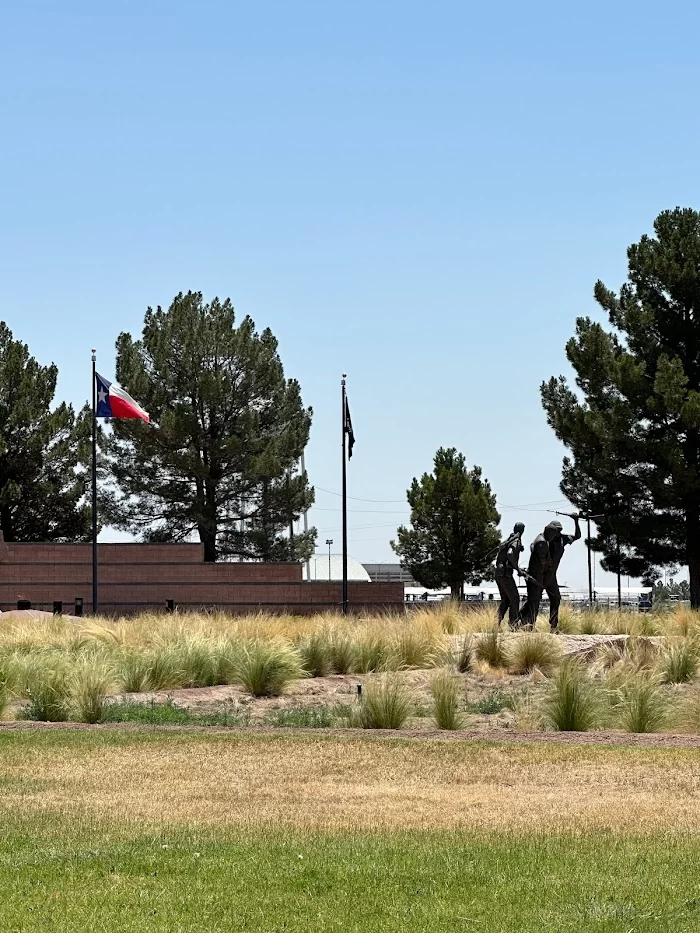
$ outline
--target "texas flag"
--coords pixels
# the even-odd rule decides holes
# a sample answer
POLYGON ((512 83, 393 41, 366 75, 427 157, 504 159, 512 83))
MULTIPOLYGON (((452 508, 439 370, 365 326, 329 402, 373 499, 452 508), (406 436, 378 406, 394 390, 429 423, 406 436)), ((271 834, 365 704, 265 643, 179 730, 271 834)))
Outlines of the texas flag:
POLYGON ((140 419, 150 424, 149 413, 142 409, 135 400, 122 389, 107 380, 96 372, 97 404, 96 417, 124 419, 140 419))

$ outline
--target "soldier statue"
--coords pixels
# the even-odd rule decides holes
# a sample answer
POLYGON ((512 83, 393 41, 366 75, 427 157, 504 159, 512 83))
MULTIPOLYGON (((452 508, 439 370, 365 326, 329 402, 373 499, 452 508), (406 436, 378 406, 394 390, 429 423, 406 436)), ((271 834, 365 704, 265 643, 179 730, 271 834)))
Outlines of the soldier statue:
POLYGON ((537 617, 543 590, 548 593, 550 604, 550 625, 552 632, 558 633, 559 613, 561 596, 557 579, 557 570, 566 546, 581 538, 581 533, 578 513, 572 513, 569 517, 573 519, 575 524, 575 532, 573 536, 562 533, 562 524, 558 521, 550 522, 544 529, 543 533, 537 536, 531 546, 531 552, 527 575, 527 599, 521 610, 522 627, 533 628, 537 617))
POLYGON ((502 543, 496 558, 495 579, 501 599, 498 613, 499 627, 508 611, 509 617, 509 625, 511 629, 517 629, 521 626, 520 605, 520 597, 513 575, 515 570, 521 575, 521 570, 518 564, 519 555, 524 550, 521 540, 525 527, 523 523, 519 522, 514 525, 513 533, 502 543))

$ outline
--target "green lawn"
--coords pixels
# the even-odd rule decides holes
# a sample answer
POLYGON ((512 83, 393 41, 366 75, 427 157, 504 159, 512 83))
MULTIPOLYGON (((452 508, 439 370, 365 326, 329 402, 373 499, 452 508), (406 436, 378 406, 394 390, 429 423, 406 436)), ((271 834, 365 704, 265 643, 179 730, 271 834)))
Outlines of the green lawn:
POLYGON ((122 832, 95 824, 66 824, 51 816, 2 821, 0 849, 1 927, 3 933, 77 930, 170 933, 181 931, 404 931, 488 930, 496 931, 691 931, 700 928, 700 879, 697 872, 698 843, 692 839, 531 837, 429 833, 391 835, 204 834, 196 830, 128 839, 122 832))
MULTIPOLYGON (((412 743, 401 740, 348 742, 304 736, 263 737, 108 731, 0 732, 0 933, 105 933, 194 933, 348 931, 363 933, 402 931, 488 931, 492 933, 587 931, 674 933, 700 930, 700 834, 680 826, 697 827, 692 815, 699 787, 696 752, 551 746, 500 746, 496 743, 412 743), (579 776, 569 792, 599 798, 610 775, 621 777, 620 803, 631 807, 652 793, 657 807, 678 797, 682 810, 669 809, 668 832, 643 835, 643 819, 628 832, 593 829, 575 833, 502 829, 322 830, 254 824, 274 784, 312 764, 322 771, 317 788, 329 782, 351 798, 395 762, 391 786, 397 793, 408 768, 405 808, 433 782, 452 793, 445 781, 451 774, 455 791, 471 778, 466 764, 510 782, 527 772, 550 793, 557 778, 579 776), (249 762, 263 759, 262 771, 251 772, 245 798, 258 788, 247 822, 197 824, 192 816, 193 796, 177 807, 186 792, 206 797, 209 816, 231 805, 221 783, 238 780, 249 762), (128 800, 153 793, 158 797, 148 825, 125 813, 128 800), (118 806, 89 811, 99 795, 119 794, 125 782, 129 790, 118 806), (170 796, 144 782, 160 760, 170 796), (212 766, 190 781, 193 766, 208 753, 215 755, 212 766)), ((313 805, 313 793, 289 803, 302 809, 313 805)), ((494 786, 496 813, 505 802, 504 788, 494 786)), ((368 795, 367 806, 389 798, 368 795)))

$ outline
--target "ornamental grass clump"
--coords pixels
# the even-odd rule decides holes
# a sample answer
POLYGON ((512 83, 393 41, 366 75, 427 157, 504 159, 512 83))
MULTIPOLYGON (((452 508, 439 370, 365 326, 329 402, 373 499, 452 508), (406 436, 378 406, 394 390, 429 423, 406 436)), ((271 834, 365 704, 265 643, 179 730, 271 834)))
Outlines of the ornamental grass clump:
POLYGON ((353 669, 353 665, 355 657, 354 644, 351 636, 340 630, 334 630, 331 636, 329 648, 332 670, 338 674, 349 674, 353 669))
POLYGON ((669 684, 688 683, 694 679, 698 670, 698 659, 697 648, 695 644, 685 641, 669 648, 661 655, 660 665, 663 682, 669 684))
POLYGON ((391 640, 389 653, 391 669, 426 669, 434 667, 445 659, 445 644, 442 635, 437 634, 424 627, 404 627, 397 632, 391 640))
POLYGON ((462 728, 464 724, 464 716, 460 710, 460 687, 458 678, 448 670, 443 669, 437 672, 433 677, 430 684, 430 689, 433 702, 432 707, 432 717, 439 730, 457 730, 462 728))
POLYGON ((290 683, 303 677, 305 673, 299 653, 290 645, 280 641, 270 641, 254 640, 243 646, 236 665, 236 679, 253 697, 279 696, 290 683))
POLYGON ((362 698, 354 710, 350 720, 351 724, 366 729, 401 729, 413 713, 414 705, 411 695, 398 679, 391 678, 381 678, 366 685, 362 698))
POLYGON ((43 657, 36 657, 26 671, 27 680, 24 692, 29 701, 28 705, 23 711, 23 718, 36 721, 63 722, 69 718, 71 694, 71 669, 64 659, 56 651, 49 654, 45 652, 43 657))
POLYGON ((559 643, 552 635, 536 633, 526 633, 512 638, 507 646, 506 657, 508 670, 514 674, 529 674, 536 668, 548 677, 562 661, 562 651, 559 643))
POLYGON ((632 677, 620 687, 614 706, 621 726, 625 731, 632 733, 651 733, 660 731, 668 720, 669 704, 659 686, 658 680, 651 676, 644 674, 632 677))
POLYGON ((506 667, 506 656, 503 645, 503 640, 496 627, 486 634, 481 636, 476 642, 475 653, 476 658, 486 663, 493 668, 502 668, 506 667))
POLYGON ((587 678, 581 664, 575 660, 569 659, 562 664, 557 672, 543 705, 542 710, 545 722, 557 731, 583 732, 591 730, 598 723, 600 712, 600 704, 593 685, 587 678))
POLYGON ((365 628, 357 633, 353 641, 353 652, 352 673, 366 673, 386 671, 392 669, 391 645, 388 638, 382 633, 365 628))
POLYGON ((332 641, 326 632, 319 631, 305 637, 296 645, 305 672, 311 677, 327 677, 333 669, 333 662, 332 641))
POLYGON ((116 689, 116 672, 113 666, 104 660, 86 659, 73 669, 69 682, 71 719, 79 722, 94 723, 101 721, 105 709, 107 696, 116 689))
POLYGON ((461 673, 466 673, 472 670, 474 662, 474 645, 473 638, 469 635, 464 635, 460 643, 456 653, 455 664, 457 671, 461 673))

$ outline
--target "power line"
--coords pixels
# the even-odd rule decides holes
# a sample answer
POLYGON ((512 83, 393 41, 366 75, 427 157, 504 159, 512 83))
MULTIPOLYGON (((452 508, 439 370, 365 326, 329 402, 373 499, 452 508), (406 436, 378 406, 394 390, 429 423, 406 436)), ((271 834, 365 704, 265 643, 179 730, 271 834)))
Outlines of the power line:
MULTIPOLYGON (((380 500, 365 498, 351 496, 347 496, 347 498, 356 501, 366 502, 378 504, 387 504, 406 503, 405 497, 400 500, 380 500)), ((325 493, 340 497, 341 494, 324 488, 319 486, 314 486, 314 488, 325 493)))

